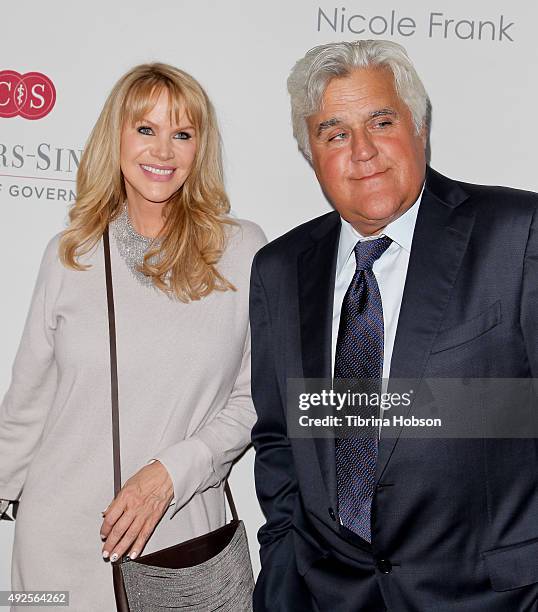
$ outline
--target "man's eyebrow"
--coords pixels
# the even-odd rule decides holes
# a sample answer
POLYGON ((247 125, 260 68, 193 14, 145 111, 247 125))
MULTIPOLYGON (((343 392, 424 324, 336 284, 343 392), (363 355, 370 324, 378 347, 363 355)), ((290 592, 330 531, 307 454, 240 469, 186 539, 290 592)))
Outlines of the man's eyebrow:
POLYGON ((370 115, 371 118, 376 118, 382 116, 396 116, 399 114, 393 109, 388 107, 386 108, 380 109, 372 112, 370 115))
POLYGON ((329 119, 322 122, 318 125, 317 134, 318 137, 326 130, 342 123, 340 119, 339 119, 335 117, 329 119))
MULTIPOLYGON (((319 123, 317 131, 317 138, 326 130, 332 127, 342 124, 342 120, 336 117, 331 118, 319 123)), ((390 116, 397 117, 398 115, 397 111, 389 107, 376 110, 370 113, 370 118, 375 118, 385 116, 390 116)))

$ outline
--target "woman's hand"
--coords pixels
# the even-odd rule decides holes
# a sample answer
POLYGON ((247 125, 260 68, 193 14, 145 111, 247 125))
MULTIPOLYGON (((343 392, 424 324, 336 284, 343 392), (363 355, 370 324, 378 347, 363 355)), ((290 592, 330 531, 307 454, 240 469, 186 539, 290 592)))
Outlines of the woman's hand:
POLYGON ((162 517, 173 498, 173 484, 167 470, 158 460, 141 469, 126 482, 116 497, 103 513, 104 519, 100 529, 101 539, 105 541, 102 549, 103 553, 103 558, 115 561, 128 551, 131 560, 139 555, 157 524, 162 517))

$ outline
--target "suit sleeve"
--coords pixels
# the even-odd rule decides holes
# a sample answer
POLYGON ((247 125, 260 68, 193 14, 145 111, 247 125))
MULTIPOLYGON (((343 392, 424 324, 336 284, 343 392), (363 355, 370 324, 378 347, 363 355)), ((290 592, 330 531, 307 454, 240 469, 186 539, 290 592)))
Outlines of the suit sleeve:
POLYGON ((521 309, 521 325, 532 377, 538 379, 538 327, 537 323, 538 317, 538 207, 534 213, 530 229, 529 236, 525 253, 523 273, 523 283, 521 309))
POLYGON ((294 592, 285 593, 291 586, 289 575, 296 575, 294 549, 292 541, 292 515, 298 500, 298 488, 291 447, 287 434, 285 411, 277 380, 276 364, 279 358, 274 348, 274 335, 277 331, 272 327, 267 295, 259 273, 257 256, 254 261, 251 276, 250 313, 252 336, 252 394, 258 419, 252 431, 252 441, 256 450, 255 467, 256 490, 260 504, 267 521, 259 531, 261 570, 256 586, 254 597, 254 612, 293 610, 294 592))

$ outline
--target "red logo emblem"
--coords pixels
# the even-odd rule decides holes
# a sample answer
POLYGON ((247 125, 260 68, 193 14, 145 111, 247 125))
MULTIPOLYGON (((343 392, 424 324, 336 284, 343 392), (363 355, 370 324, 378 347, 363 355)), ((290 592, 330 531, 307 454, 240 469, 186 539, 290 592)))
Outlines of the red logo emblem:
POLYGON ((38 72, 31 72, 23 74, 10 70, 2 70, 0 74, 0 118, 7 118, 19 116, 32 120, 40 119, 49 114, 55 104, 56 98, 56 91, 53 83, 47 76, 38 72))

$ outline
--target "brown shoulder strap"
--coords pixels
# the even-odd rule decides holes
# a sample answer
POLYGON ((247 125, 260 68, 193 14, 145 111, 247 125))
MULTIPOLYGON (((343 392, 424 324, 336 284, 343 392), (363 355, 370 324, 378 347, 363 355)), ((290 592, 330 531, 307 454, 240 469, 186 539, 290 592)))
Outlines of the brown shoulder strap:
POLYGON ((233 520, 238 522, 239 518, 238 515, 232 494, 230 486, 228 482, 228 480, 226 480, 225 487, 225 492, 231 512, 233 520))
MULTIPOLYGON (((105 269, 109 331, 111 386, 112 424, 113 452, 114 474, 114 497, 118 494, 121 488, 121 471, 119 421, 119 407, 118 384, 117 359, 116 329, 110 251, 109 231, 107 226, 104 232, 103 237, 105 269)), ((230 508, 233 520, 237 521, 239 520, 236 508, 228 481, 225 482, 225 492, 230 508)))
POLYGON ((106 285, 108 313, 109 333, 110 357, 111 389, 112 421, 113 454, 114 472, 114 497, 118 494, 121 488, 121 462, 120 447, 119 424, 119 410, 118 387, 116 334, 115 315, 112 277, 110 251, 109 236, 108 226, 104 232, 103 237, 106 285))

